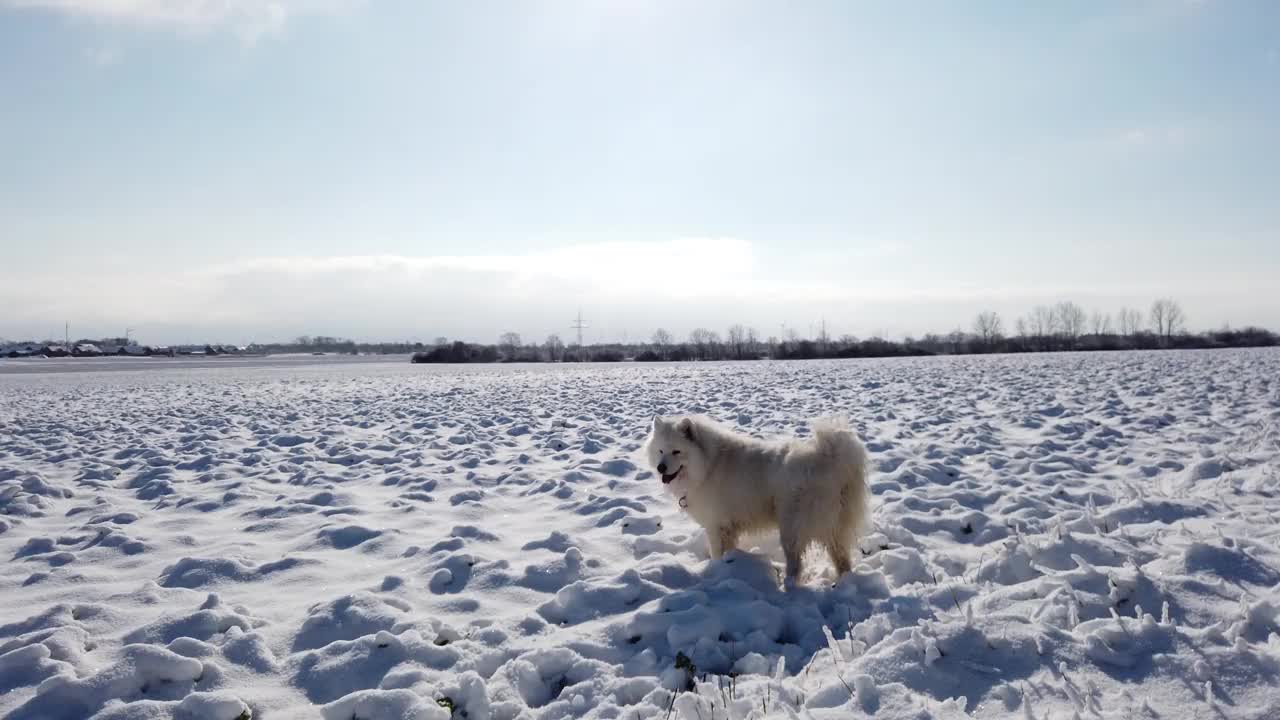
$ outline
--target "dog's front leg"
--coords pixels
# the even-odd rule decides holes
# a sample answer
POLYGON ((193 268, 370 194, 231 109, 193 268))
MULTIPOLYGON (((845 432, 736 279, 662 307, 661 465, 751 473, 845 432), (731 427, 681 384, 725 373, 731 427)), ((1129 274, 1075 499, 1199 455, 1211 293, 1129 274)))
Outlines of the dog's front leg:
POLYGON ((780 538, 786 563, 784 583, 784 588, 789 591, 797 585, 800 574, 802 570, 803 554, 806 544, 802 539, 798 528, 794 522, 789 522, 789 518, 780 524, 780 538))
POLYGON ((711 559, 718 559, 728 552, 732 550, 736 549, 738 536, 736 531, 730 527, 720 527, 708 533, 708 539, 711 559))

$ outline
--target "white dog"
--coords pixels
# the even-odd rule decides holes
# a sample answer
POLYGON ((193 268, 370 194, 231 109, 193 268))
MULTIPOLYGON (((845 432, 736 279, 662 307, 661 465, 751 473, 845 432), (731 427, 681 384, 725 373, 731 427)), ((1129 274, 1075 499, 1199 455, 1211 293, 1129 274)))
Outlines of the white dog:
POLYGON ((867 454, 862 444, 848 427, 832 422, 816 426, 813 439, 769 442, 741 435, 704 417, 684 417, 674 421, 655 417, 644 449, 650 463, 670 491, 680 498, 680 505, 706 530, 711 557, 717 558, 736 547, 740 534, 778 528, 786 562, 785 587, 794 587, 800 573, 803 553, 816 542, 827 550, 838 576, 850 570, 853 544, 865 526, 869 500, 866 484, 867 454))

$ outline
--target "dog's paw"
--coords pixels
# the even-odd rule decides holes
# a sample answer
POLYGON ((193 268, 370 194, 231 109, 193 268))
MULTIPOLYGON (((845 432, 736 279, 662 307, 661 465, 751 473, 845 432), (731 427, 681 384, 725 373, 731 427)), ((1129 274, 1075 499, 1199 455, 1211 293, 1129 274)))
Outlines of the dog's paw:
POLYGON ((784 591, 789 592, 795 590, 798 585, 797 578, 789 576, 784 578, 783 583, 784 591))

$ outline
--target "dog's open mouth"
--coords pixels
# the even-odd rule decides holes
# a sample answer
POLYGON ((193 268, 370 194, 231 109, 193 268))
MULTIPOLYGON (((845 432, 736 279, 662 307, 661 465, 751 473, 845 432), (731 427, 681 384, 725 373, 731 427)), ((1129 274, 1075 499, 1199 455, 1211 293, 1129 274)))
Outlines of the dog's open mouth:
POLYGON ((668 484, 675 480, 679 474, 683 471, 683 466, 682 466, 673 472, 668 474, 662 474, 662 481, 664 484, 668 484))

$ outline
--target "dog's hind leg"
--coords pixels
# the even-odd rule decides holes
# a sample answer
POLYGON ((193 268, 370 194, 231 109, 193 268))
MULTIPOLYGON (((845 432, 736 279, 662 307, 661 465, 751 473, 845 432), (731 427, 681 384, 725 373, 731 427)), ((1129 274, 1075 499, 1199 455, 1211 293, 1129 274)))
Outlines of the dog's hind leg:
POLYGON ((852 566, 851 559, 851 555, 848 543, 841 537, 837 537, 828 540, 824 543, 836 572, 837 578, 850 571, 852 566))
POLYGON ((863 514, 865 510, 865 499, 858 494, 861 480, 855 480, 841 489, 836 524, 829 532, 823 542, 827 550, 838 578, 851 570, 851 549, 856 541, 863 523, 863 514))

